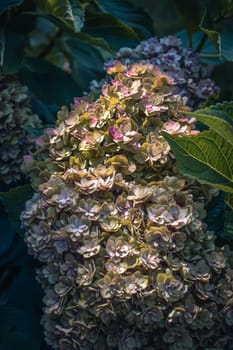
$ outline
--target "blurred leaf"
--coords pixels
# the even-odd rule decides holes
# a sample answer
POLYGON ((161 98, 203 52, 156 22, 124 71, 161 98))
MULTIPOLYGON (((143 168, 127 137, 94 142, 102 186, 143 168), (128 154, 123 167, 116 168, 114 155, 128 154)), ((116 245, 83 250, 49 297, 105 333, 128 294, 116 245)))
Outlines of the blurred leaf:
POLYGON ((39 350, 41 341, 41 333, 38 329, 38 321, 26 310, 10 306, 6 306, 2 305, 0 308, 0 349, 4 350, 27 349, 39 350))
POLYGON ((149 14, 150 18, 152 18, 154 33, 160 37, 166 35, 173 34, 182 28, 183 28, 180 17, 177 15, 177 11, 172 0, 155 1, 153 0, 136 0, 138 1, 128 0, 132 5, 136 5, 143 8, 145 12, 149 14))
POLYGON ((231 17, 229 16, 233 15, 233 1, 231 0, 218 0, 218 4, 220 8, 221 16, 223 16, 224 18, 231 17))
POLYGON ((140 38, 138 34, 137 34, 135 30, 113 16, 109 14, 103 13, 94 13, 96 14, 87 13, 83 31, 88 34, 95 37, 101 37, 105 39, 110 45, 113 49, 117 50, 123 46, 133 46, 140 42, 140 38))
POLYGON ((25 37, 19 34, 11 32, 5 32, 2 27, 1 29, 0 27, 0 49, 1 65, 4 73, 7 74, 13 74, 17 73, 20 68, 24 56, 24 52, 25 42, 26 42, 25 37))
POLYGON ((54 125, 54 124, 56 120, 57 113, 59 110, 60 106, 56 105, 51 105, 43 102, 39 99, 29 90, 30 102, 33 112, 39 116, 42 121, 43 125, 43 127, 47 126, 49 124, 54 125))
MULTIPOLYGON (((40 315, 40 308, 42 304, 42 289, 40 285, 35 278, 35 269, 36 265, 32 260, 23 266, 21 266, 16 270, 17 272, 12 280, 10 285, 8 287, 4 292, 7 299, 7 303, 14 306, 14 307, 21 308, 29 311, 32 317, 37 316, 38 319, 40 315), (25 300, 28 302, 25 305, 25 300), (25 288, 26 285, 29 288, 25 288)), ((31 316, 29 314, 27 318, 31 316)))
POLYGON ((233 210, 233 194, 231 193, 227 193, 225 201, 228 206, 233 210))
POLYGON ((6 214, 4 212, 0 212, 0 228, 1 226, 0 235, 0 257, 8 250, 12 243, 14 239, 15 234, 11 226, 6 214))
POLYGON ((233 31, 223 31, 225 32, 221 32, 221 49, 223 57, 228 61, 233 61, 233 44, 232 46, 233 40, 233 31))
POLYGON ((1 0, 0 5, 0 15, 7 10, 14 6, 20 5, 23 1, 24 0, 1 0))
POLYGON ((27 252, 27 248, 22 236, 20 236, 16 233, 14 236, 14 239, 12 243, 9 247, 7 251, 0 257, 0 270, 1 268, 5 269, 7 267, 5 266, 17 267, 22 266, 26 264, 30 264, 31 265, 33 261, 31 256, 29 256, 27 252))
POLYGON ((70 36, 71 39, 77 39, 81 41, 86 42, 90 45, 92 46, 96 46, 103 49, 104 50, 108 51, 108 52, 113 54, 112 50, 107 42, 102 38, 97 38, 82 32, 83 33, 78 33, 71 35, 70 36))
POLYGON ((226 210, 226 206, 224 202, 225 193, 221 191, 220 190, 218 195, 213 197, 206 207, 207 213, 207 215, 204 220, 208 227, 208 230, 213 231, 215 232, 216 236, 220 236, 223 234, 224 222, 224 218, 226 210))
MULTIPOLYGON (((184 46, 185 47, 187 48, 189 45, 189 38, 188 31, 185 29, 184 29, 174 34, 181 39, 184 46)), ((193 34, 192 40, 193 44, 193 49, 196 49, 198 46, 204 35, 203 32, 202 32, 199 30, 193 34)))
POLYGON ((7 192, 0 192, 0 197, 2 200, 5 209, 11 222, 11 225, 14 231, 18 232, 22 232, 20 218, 20 214, 24 208, 25 202, 32 197, 33 191, 30 184, 25 184, 27 185, 18 186, 13 188, 7 192))
POLYGON ((129 1, 121 0, 98 0, 96 2, 104 12, 107 12, 134 29, 142 40, 147 37, 153 35, 153 25, 151 17, 147 14, 143 8, 137 7, 135 3, 130 3, 129 1))
POLYGON ((98 46, 102 48, 107 51, 112 52, 112 50, 109 45, 103 38, 99 37, 95 37, 87 34, 88 33, 81 32, 73 33, 75 32, 71 31, 69 26, 68 26, 57 18, 50 15, 37 12, 27 12, 25 13, 29 16, 37 16, 42 18, 43 19, 51 22, 69 34, 70 38, 74 39, 75 38, 79 39, 84 40, 95 46, 98 46))
POLYGON ((29 57, 25 57, 22 68, 20 72, 20 77, 21 81, 29 87, 37 98, 43 101, 44 103, 62 105, 68 105, 73 102, 73 98, 79 94, 78 86, 69 74, 68 74, 59 68, 48 62, 44 60, 37 58, 29 57))
POLYGON ((29 0, 25 0, 21 3, 20 7, 15 7, 13 12, 12 10, 9 16, 6 12, 6 14, 0 18, 5 25, 7 25, 7 30, 16 33, 20 34, 27 35, 34 29, 37 24, 37 19, 38 18, 34 17, 29 18, 22 13, 25 11, 35 11, 36 7, 36 2, 34 1, 29 0))
POLYGON ((80 95, 87 89, 91 80, 95 79, 99 79, 104 73, 103 66, 105 59, 112 57, 105 51, 101 50, 101 48, 97 46, 93 46, 92 40, 88 41, 86 35, 80 37, 80 39, 75 38, 75 39, 68 37, 63 40, 64 45, 64 49, 68 56, 71 61, 72 66, 72 70, 73 76, 77 83, 80 91, 80 95))
POLYGON ((83 26, 85 17, 84 14, 84 9, 82 5, 79 0, 40 0, 40 4, 43 10, 44 10, 49 14, 56 17, 57 18, 62 22, 69 26, 75 32, 79 32, 83 26))
POLYGON ((219 58, 223 57, 222 56, 221 38, 220 34, 216 31, 214 30, 209 30, 202 27, 199 28, 209 37, 209 38, 216 49, 219 55, 219 58))
POLYGON ((199 10, 199 1, 197 0, 188 0, 190 1, 184 0, 173 0, 173 2, 182 21, 184 26, 187 30, 189 34, 190 44, 191 47, 192 45, 191 38, 194 33, 199 30, 200 17, 199 10))
MULTIPOLYGON (((201 63, 205 64, 207 63, 213 66, 213 65, 216 66, 221 64, 225 61, 223 57, 220 57, 218 52, 213 44, 207 36, 200 30, 196 32, 195 32, 192 37, 193 50, 197 51, 200 55, 201 63), (199 51, 200 44, 204 41, 204 45, 201 45, 201 49, 199 51)), ((177 33, 175 35, 181 39, 183 44, 185 48, 189 47, 189 38, 187 30, 183 30, 177 33)))
POLYGON ((214 67, 213 69, 212 76, 213 78, 220 88, 220 97, 224 100, 232 100, 233 98, 233 73, 232 75, 233 69, 233 62, 230 62, 230 61, 214 67))

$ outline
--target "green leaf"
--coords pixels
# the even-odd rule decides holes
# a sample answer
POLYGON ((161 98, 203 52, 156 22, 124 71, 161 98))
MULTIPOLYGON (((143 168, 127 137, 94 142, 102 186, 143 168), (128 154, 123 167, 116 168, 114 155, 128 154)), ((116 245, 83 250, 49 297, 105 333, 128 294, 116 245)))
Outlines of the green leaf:
POLYGON ((198 113, 201 112, 205 113, 210 115, 219 117, 223 119, 229 123, 232 128, 233 126, 233 103, 232 101, 230 102, 226 102, 218 103, 214 105, 212 105, 207 108, 198 110, 198 113))
POLYGON ((227 121, 233 126, 233 101, 229 102, 227 102, 219 103, 215 105, 209 107, 210 112, 214 111, 215 114, 218 110, 219 111, 223 113, 226 113, 229 118, 231 118, 227 121))
MULTIPOLYGON (((20 235, 16 234, 15 233, 13 242, 5 252, 0 258, 0 271, 6 267, 6 266, 10 266, 13 269, 21 267, 25 265, 25 264, 30 265, 32 265, 32 257, 28 255, 27 248, 27 247, 23 239, 23 236, 18 236, 20 235)), ((1 299, 0 302, 1 304, 1 299)))
POLYGON ((110 45, 113 49, 117 50, 123 46, 135 46, 140 40, 140 38, 136 31, 132 28, 115 17, 110 14, 102 13, 97 13, 93 14, 89 13, 86 13, 86 18, 84 27, 83 31, 88 34, 95 37, 101 37, 105 39, 110 45))
POLYGON ((4 350, 27 349, 31 349, 40 350, 41 336, 40 329, 38 326, 38 321, 31 317, 27 310, 22 309, 11 306, 2 305, 0 308, 0 349, 4 350))
MULTIPOLYGON (((204 28, 201 25, 200 28, 208 37, 214 46, 217 51, 217 53, 219 57, 219 59, 223 59, 229 61, 233 61, 233 47, 232 49, 233 34, 231 30, 226 30, 226 29, 221 31, 211 30, 204 28)), ((207 53, 205 49, 204 51, 204 55, 208 54, 208 51, 207 53)))
POLYGON ((11 32, 5 32, 3 28, 0 28, 0 48, 1 66, 5 74, 14 74, 18 72, 21 66, 23 60, 24 54, 24 50, 26 41, 23 35, 11 32))
POLYGON ((13 188, 7 192, 0 192, 0 197, 2 201, 7 214, 11 222, 11 225, 14 231, 20 232, 22 231, 21 226, 20 218, 20 214, 24 208, 25 202, 32 197, 33 191, 30 185, 28 184, 26 185, 18 186, 13 188))
POLYGON ((192 45, 192 40, 191 38, 194 33, 199 30, 200 17, 199 10, 199 2, 196 0, 188 0, 190 1, 184 0, 173 0, 173 2, 186 30, 188 31, 189 35, 189 43, 191 47, 192 45))
POLYGON ((124 23, 135 30, 142 40, 143 38, 153 35, 153 25, 151 17, 144 11, 144 9, 136 6, 132 3, 128 1, 122 0, 98 0, 96 3, 100 6, 101 10, 110 14, 124 23))
POLYGON ((51 15, 37 12, 25 12, 25 15, 35 17, 41 17, 41 18, 51 22, 63 30, 68 34, 70 38, 74 39, 75 38, 80 39, 86 41, 91 44, 91 45, 100 47, 103 49, 112 53, 112 50, 107 42, 102 38, 98 37, 94 37, 83 32, 76 32, 76 33, 71 30, 69 26, 68 26, 57 18, 51 15))
POLYGON ((72 39, 76 39, 89 44, 89 45, 94 47, 95 46, 100 48, 110 53, 111 54, 113 54, 113 52, 108 43, 102 38, 97 38, 87 34, 88 33, 78 33, 68 36, 72 39))
POLYGON ((197 135, 181 137, 163 133, 164 137, 169 143, 177 159, 177 162, 181 172, 198 180, 213 186, 228 193, 225 200, 229 207, 233 209, 233 101, 231 102, 225 102, 216 104, 209 107, 192 112, 183 112, 194 117, 206 125, 209 126, 210 130, 204 131, 197 135))
POLYGON ((11 8, 11 7, 20 5, 23 1, 24 0, 1 0, 0 5, 0 15, 4 12, 11 8))
MULTIPOLYGON (((219 107, 216 107, 216 110, 209 108, 204 109, 197 112, 189 112, 185 113, 196 118, 199 121, 210 127, 212 129, 233 147, 233 128, 228 121, 224 120, 223 117, 224 117, 229 120, 228 115, 229 114, 224 114, 224 113, 221 109, 222 104, 219 104, 219 107), (219 111, 219 116, 218 114, 219 111)), ((232 125, 233 119, 233 118, 232 118, 231 123, 232 125)))
POLYGON ((233 147, 227 140, 212 130, 208 130, 194 136, 189 136, 183 137, 175 136, 165 133, 163 135, 170 145, 176 157, 179 168, 181 172, 198 180, 213 186, 223 191, 233 193, 233 147))
POLYGON ((231 60, 220 65, 215 66, 212 73, 212 76, 217 85, 220 87, 220 96, 222 100, 232 100, 233 98, 233 73, 232 75, 233 67, 233 63, 231 60))
POLYGON ((44 10, 49 14, 55 17, 68 26, 75 32, 79 32, 83 26, 85 17, 84 13, 84 9, 82 5, 79 0, 43 0, 40 2, 43 9, 44 10))
POLYGON ((6 214, 2 212, 0 212, 0 225, 1 229, 0 238, 0 256, 1 256, 8 250, 12 243, 14 239, 15 234, 11 226, 6 214))
POLYGON ((233 1, 231 0, 218 0, 218 4, 220 8, 221 17, 222 15, 225 18, 227 18, 233 15, 233 1))
POLYGON ((78 86, 75 82, 70 75, 63 71, 59 68, 48 62, 39 58, 26 57, 23 63, 22 68, 19 73, 21 81, 29 87, 32 91, 34 95, 45 103, 52 104, 63 105, 68 105, 73 102, 73 98, 83 92, 78 89, 78 86))
POLYGON ((220 32, 221 38, 221 48, 223 57, 228 61, 233 61, 233 44, 232 46, 233 38, 233 32, 229 30, 224 30, 226 31, 220 32))
POLYGON ((77 37, 73 38, 67 37, 63 39, 64 50, 72 64, 72 72, 73 76, 76 81, 81 92, 85 91, 88 87, 91 80, 100 78, 104 75, 104 71, 103 66, 106 59, 112 57, 108 52, 104 50, 99 46, 93 45, 98 39, 92 38, 86 34, 80 33, 79 40, 77 37))
MULTIPOLYGON (((41 101, 29 90, 30 99, 30 103, 35 114, 39 115, 39 116, 42 121, 43 125, 43 129, 44 128, 46 124, 46 128, 50 126, 54 125, 54 124, 56 120, 57 112, 59 111, 60 107, 61 106, 54 105, 50 105, 41 101)), ((39 129, 39 134, 41 131, 41 129, 39 129)))
POLYGON ((233 194, 231 193, 227 193, 225 200, 226 204, 233 210, 233 194))
POLYGON ((221 38, 220 33, 214 30, 210 30, 202 27, 201 25, 200 28, 209 38, 216 49, 219 55, 219 58, 222 58, 222 53, 221 38))

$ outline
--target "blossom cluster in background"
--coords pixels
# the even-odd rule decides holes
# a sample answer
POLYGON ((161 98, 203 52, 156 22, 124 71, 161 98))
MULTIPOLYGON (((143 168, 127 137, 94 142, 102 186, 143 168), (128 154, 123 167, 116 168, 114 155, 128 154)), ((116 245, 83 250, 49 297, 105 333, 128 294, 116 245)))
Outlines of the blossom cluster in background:
MULTIPOLYGON (((199 55, 189 48, 184 48, 180 39, 171 35, 161 38, 153 37, 140 43, 135 49, 125 48, 120 49, 115 58, 109 61, 105 65, 106 69, 115 64, 116 60, 120 60, 124 64, 129 65, 136 62, 149 63, 159 66, 162 72, 169 74, 175 81, 177 85, 176 89, 186 102, 192 109, 196 109, 202 105, 211 95, 215 95, 219 93, 219 89, 209 77, 210 73, 210 67, 201 65, 199 55)), ((98 90, 100 82, 94 81, 90 85, 90 90, 98 90)))
POLYGON ((0 182, 7 184, 16 183, 22 179, 24 175, 21 169, 21 166, 23 162, 23 156, 34 149, 34 137, 32 133, 33 129, 40 127, 40 122, 39 117, 32 112, 30 105, 26 87, 21 85, 14 77, 8 77, 0 73, 0 86, 1 84, 0 93, 0 182))

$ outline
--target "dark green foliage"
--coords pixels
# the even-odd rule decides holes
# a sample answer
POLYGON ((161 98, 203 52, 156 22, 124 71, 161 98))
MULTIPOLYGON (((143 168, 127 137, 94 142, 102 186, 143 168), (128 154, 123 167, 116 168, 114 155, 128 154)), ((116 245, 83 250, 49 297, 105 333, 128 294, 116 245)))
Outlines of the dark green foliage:
MULTIPOLYGON (((15 187, 11 189, 7 192, 0 192, 0 198, 2 201, 7 214, 11 224, 11 228, 13 232, 21 233, 22 235, 22 230, 20 220, 20 214, 24 207, 25 202, 30 198, 33 192, 33 191, 30 184, 26 184, 24 185, 15 187)), ((3 230, 3 232, 4 232, 8 230, 3 230)))
POLYGON ((2 60, 3 64, 2 65, 2 69, 5 74, 14 74, 18 72, 21 66, 23 60, 24 54, 25 38, 23 35, 12 32, 8 31, 10 32, 7 32, 3 33, 3 37, 1 39, 3 45, 3 40, 5 43, 5 49, 2 54, 2 60))
POLYGON ((4 12, 10 9, 11 7, 20 5, 23 1, 24 0, 1 0, 0 7, 0 15, 4 12))
POLYGON ((12 243, 14 238, 14 232, 11 224, 8 219, 6 214, 1 209, 0 215, 1 233, 1 239, 0 252, 0 256, 1 256, 8 250, 12 243))
POLYGON ((61 104, 69 103, 73 100, 74 94, 78 94, 80 90, 78 86, 75 82, 70 75, 66 74, 61 68, 57 67, 49 62, 40 58, 34 57, 25 57, 24 61, 24 65, 19 73, 20 78, 24 84, 28 85, 34 94, 38 98, 43 102, 49 104, 56 104, 63 103, 61 104))
MULTIPOLYGON (((42 291, 38 284, 34 279, 35 263, 27 254, 26 248, 22 238, 15 234, 13 240, 4 254, 0 254, 0 338, 0 350, 31 349, 42 350, 41 345, 43 342, 43 333, 40 324, 42 291)), ((0 221, 1 228, 5 229, 4 224, 8 218, 1 216, 0 221)), ((2 229, 0 233, 4 233, 2 229)), ((9 236, 11 231, 8 231, 9 236)))
MULTIPOLYGON (((103 62, 114 56, 116 51, 123 46, 134 47, 142 40, 153 35, 153 31, 160 35, 174 34, 177 30, 187 48, 191 43, 195 50, 201 53, 202 62, 213 64, 213 76, 220 88, 220 101, 233 99, 232 52, 232 32, 233 0, 227 0, 165 0, 161 1, 147 0, 126 1, 110 0, 57 0, 53 1, 41 0, 37 1, 27 0, 0 0, 0 68, 5 74, 16 75, 24 85, 28 87, 33 112, 39 115, 44 125, 36 129, 26 126, 26 130, 36 136, 40 135, 44 127, 53 125, 60 106, 64 104, 71 105, 74 97, 83 95, 83 91, 87 91, 90 81, 104 76, 103 62)), ((24 201, 30 197, 31 189, 25 177, 17 186, 0 184, 1 198, 0 211, 0 350, 7 350, 43 350, 48 349, 43 342, 43 336, 40 324, 42 293, 34 278, 35 263, 28 257, 22 234, 19 217, 24 201)), ((208 222, 210 228, 218 227, 217 234, 224 235, 226 243, 232 239, 232 212, 226 212, 224 230, 224 201, 222 197, 210 211, 209 217, 213 220, 208 222)), ((223 244, 223 240, 218 243, 223 244)))

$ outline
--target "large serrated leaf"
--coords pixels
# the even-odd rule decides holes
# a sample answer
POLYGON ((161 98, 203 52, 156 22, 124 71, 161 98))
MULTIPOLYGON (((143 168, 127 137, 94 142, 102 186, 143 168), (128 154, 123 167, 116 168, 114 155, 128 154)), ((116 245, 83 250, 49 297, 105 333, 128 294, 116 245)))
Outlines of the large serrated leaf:
POLYGON ((229 207, 233 209, 233 102, 225 102, 192 112, 183 112, 194 117, 206 125, 209 126, 210 130, 204 131, 197 135, 193 136, 175 136, 165 133, 163 135, 170 145, 176 157, 181 172, 198 180, 213 186, 228 193, 225 200, 229 207))
POLYGON ((232 128, 233 126, 233 102, 224 102, 222 103, 217 103, 216 105, 212 105, 204 109, 201 109, 197 112, 199 112, 211 115, 211 116, 215 116, 219 117, 223 119, 229 123, 232 128))
POLYGON ((181 137, 163 133, 163 135, 170 145, 176 157, 180 171, 185 174, 210 185, 214 186, 219 189, 224 191, 233 193, 233 146, 227 142, 224 138, 211 130, 202 132, 198 135, 181 137))
POLYGON ((230 119, 227 113, 223 113, 225 112, 220 110, 220 111, 212 109, 208 109, 204 110, 200 110, 197 112, 187 112, 187 114, 192 116, 196 118, 199 121, 203 123, 208 126, 224 139, 233 147, 233 128, 228 121, 224 120, 223 117, 224 117, 229 120, 230 119))
POLYGON ((84 13, 84 9, 82 5, 79 1, 80 0, 41 0, 40 3, 43 9, 49 14, 53 16, 54 16, 74 30, 74 32, 79 32, 83 26, 85 17, 84 13))

